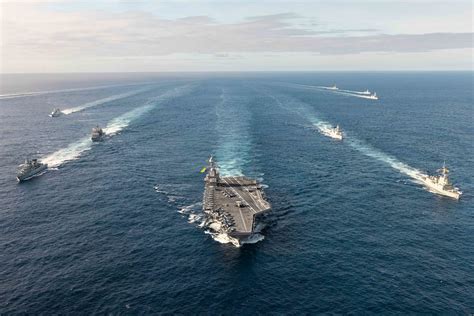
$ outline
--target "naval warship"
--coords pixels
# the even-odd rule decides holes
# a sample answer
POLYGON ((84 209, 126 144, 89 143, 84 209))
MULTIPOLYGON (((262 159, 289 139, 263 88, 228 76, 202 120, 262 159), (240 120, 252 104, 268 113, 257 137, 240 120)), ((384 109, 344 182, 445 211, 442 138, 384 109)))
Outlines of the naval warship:
POLYGON ((338 124, 336 127, 332 128, 325 128, 321 129, 321 132, 325 135, 332 138, 339 140, 342 140, 343 138, 343 133, 338 124))
POLYGON ((421 181, 433 192, 442 195, 450 197, 455 199, 459 199, 462 193, 458 188, 453 186, 449 179, 448 174, 449 170, 444 163, 442 168, 437 170, 440 173, 437 175, 430 175, 421 177, 421 181))
POLYGON ((219 171, 217 164, 211 155, 208 161, 207 173, 205 177, 205 189, 203 199, 203 210, 207 215, 207 224, 215 233, 224 234, 231 238, 233 243, 240 246, 254 234, 257 233, 257 225, 260 219, 271 210, 271 205, 266 199, 261 184, 257 180, 242 176, 237 176, 221 177, 219 171), (218 225, 209 225, 210 223, 216 224, 218 225))
POLYGON ((105 133, 101 127, 97 126, 92 129, 91 140, 95 142, 102 141, 105 135, 105 133))
POLYGON ((57 117, 61 115, 62 113, 60 109, 59 108, 55 108, 50 114, 49 116, 52 117, 57 117))
POLYGON ((37 159, 26 159, 24 163, 19 166, 17 174, 17 178, 18 182, 20 182, 28 180, 39 174, 43 171, 47 169, 48 165, 44 163, 39 162, 37 159))

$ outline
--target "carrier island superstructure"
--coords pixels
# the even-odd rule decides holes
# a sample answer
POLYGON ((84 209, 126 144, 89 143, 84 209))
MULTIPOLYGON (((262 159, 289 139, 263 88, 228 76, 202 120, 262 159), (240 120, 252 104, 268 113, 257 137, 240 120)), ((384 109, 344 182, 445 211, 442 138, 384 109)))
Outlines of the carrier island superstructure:
POLYGON ((207 173, 205 179, 205 188, 203 200, 203 210, 208 216, 208 223, 218 224, 209 226, 217 233, 223 233, 234 239, 240 245, 255 233, 259 219, 271 210, 271 205, 266 199, 261 185, 257 180, 241 176, 235 176, 221 177, 218 166, 211 155, 208 161, 207 173))

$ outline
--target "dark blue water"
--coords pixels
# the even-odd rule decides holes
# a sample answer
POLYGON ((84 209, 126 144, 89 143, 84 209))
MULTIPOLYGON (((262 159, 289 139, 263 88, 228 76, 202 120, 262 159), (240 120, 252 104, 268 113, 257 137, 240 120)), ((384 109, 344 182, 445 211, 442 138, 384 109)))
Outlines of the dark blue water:
POLYGON ((178 77, 131 76, 106 77, 18 75, 2 77, 2 94, 40 92, 32 95, 1 97, 0 111, 0 313, 59 314, 111 313, 116 314, 295 314, 340 313, 370 314, 443 313, 468 314, 474 312, 474 174, 472 73, 277 73, 266 74, 178 77), (262 179, 273 208, 261 241, 238 248, 216 241, 200 227, 200 203, 204 186, 200 170, 209 154, 214 152, 225 174, 241 173, 262 179), (437 170, 445 160, 451 170, 451 180, 465 192, 459 201, 431 194, 413 178, 413 174, 437 170), (15 167, 29 154, 47 161, 51 168, 45 174, 25 183, 16 184, 15 167), (375 90, 380 97, 378 102, 307 87, 334 84, 349 90, 375 90), (317 125, 340 124, 348 136, 340 143, 318 133, 317 125), (87 138, 94 125, 106 126, 109 135, 105 142, 93 144, 87 138), (53 119, 46 115, 55 107, 81 110, 53 119))

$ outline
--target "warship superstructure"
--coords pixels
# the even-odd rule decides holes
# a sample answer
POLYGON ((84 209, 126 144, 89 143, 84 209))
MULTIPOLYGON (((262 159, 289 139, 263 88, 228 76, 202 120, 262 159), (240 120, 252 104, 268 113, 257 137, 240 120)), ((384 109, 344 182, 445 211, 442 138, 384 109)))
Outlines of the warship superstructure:
POLYGON ((239 245, 243 243, 255 233, 260 218, 271 210, 271 205, 266 199, 261 185, 257 180, 241 176, 220 177, 219 169, 212 155, 208 161, 207 173, 205 179, 205 189, 203 199, 203 210, 207 215, 207 223, 214 223, 208 226, 216 233, 225 234, 231 238, 239 245))
POLYGON ((37 159, 26 159, 25 162, 18 167, 17 178, 18 182, 20 182, 28 180, 38 175, 42 172, 47 169, 48 165, 44 163, 39 162, 37 159))
POLYGON ((321 132, 325 135, 332 138, 339 140, 342 140, 343 138, 343 133, 338 124, 336 127, 332 128, 325 128, 321 129, 321 132))
POLYGON ((379 99, 376 93, 374 91, 374 93, 366 97, 366 98, 370 99, 377 100, 379 99))
POLYGON ((105 133, 101 127, 97 126, 92 129, 91 140, 95 142, 102 141, 105 135, 105 133))
POLYGON ((50 114, 49 116, 52 117, 57 117, 61 115, 62 113, 60 109, 59 108, 55 108, 50 114))
POLYGON ((442 168, 437 170, 440 173, 437 175, 433 175, 425 176, 421 177, 421 181, 433 192, 442 195, 450 197, 455 199, 459 199, 462 193, 458 188, 453 186, 449 179, 448 174, 449 170, 444 163, 442 168))

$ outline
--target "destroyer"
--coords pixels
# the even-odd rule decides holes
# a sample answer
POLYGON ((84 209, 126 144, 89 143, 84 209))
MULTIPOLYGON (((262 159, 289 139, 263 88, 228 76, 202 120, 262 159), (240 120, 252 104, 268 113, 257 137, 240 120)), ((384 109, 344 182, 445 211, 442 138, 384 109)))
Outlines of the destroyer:
POLYGON ((437 175, 423 176, 420 180, 433 192, 442 195, 450 197, 455 199, 459 199, 462 193, 458 188, 453 186, 450 182, 448 176, 449 170, 444 163, 442 168, 436 171, 440 173, 437 175))
POLYGON ((105 135, 105 133, 101 127, 97 126, 92 129, 91 140, 95 142, 102 141, 105 135))
POLYGON ((255 179, 251 179, 243 176, 237 176, 221 177, 217 165, 211 156, 208 161, 207 173, 205 179, 205 189, 203 199, 203 210, 207 215, 207 225, 216 233, 221 234, 225 234, 231 239, 233 243, 239 246, 255 233, 257 224, 260 218, 271 210, 271 205, 265 198, 262 187, 255 179))
POLYGON ((62 113, 60 109, 59 108, 55 108, 50 114, 49 116, 52 117, 57 117, 61 115, 62 113))
POLYGON ((327 136, 338 140, 342 140, 343 138, 343 133, 338 124, 336 127, 332 128, 325 128, 321 130, 322 133, 327 136))
POLYGON ((47 164, 39 162, 37 159, 26 159, 24 163, 19 166, 17 174, 17 178, 18 182, 20 182, 28 180, 38 175, 42 172, 48 168, 47 164))

